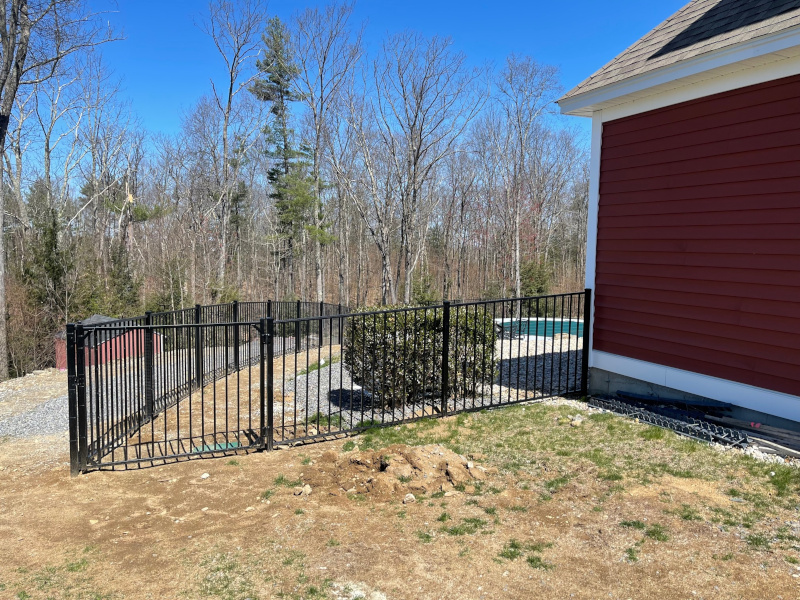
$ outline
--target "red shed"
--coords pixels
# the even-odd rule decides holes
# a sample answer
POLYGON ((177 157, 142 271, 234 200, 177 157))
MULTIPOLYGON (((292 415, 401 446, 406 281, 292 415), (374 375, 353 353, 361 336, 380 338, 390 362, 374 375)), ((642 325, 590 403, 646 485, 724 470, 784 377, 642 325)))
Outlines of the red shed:
MULTIPOLYGON (((117 329, 111 328, 96 331, 88 336, 85 351, 87 365, 102 364, 115 360, 142 356, 144 352, 144 331, 140 329, 117 329)), ((61 331, 55 338, 56 369, 67 370, 66 333, 61 331)), ((106 316, 97 314, 81 322, 85 325, 95 325, 109 323, 117 320, 106 316)), ((155 355, 162 352, 162 335, 153 332, 153 348, 155 355)))
POLYGON ((800 0, 694 0, 558 101, 563 113, 592 118, 592 147, 586 285, 595 290, 590 345, 591 391, 612 393, 627 389, 663 395, 689 394, 722 401, 800 422, 800 0))

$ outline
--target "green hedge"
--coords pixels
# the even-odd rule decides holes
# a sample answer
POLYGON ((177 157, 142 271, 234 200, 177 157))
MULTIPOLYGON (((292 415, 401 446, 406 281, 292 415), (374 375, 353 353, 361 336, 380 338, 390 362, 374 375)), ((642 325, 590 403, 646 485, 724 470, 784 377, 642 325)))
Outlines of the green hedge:
MULTIPOLYGON (((365 309, 365 312, 384 311, 376 314, 351 317, 348 321, 344 338, 344 361, 354 382, 363 387, 384 405, 394 408, 423 401, 441 399, 442 389, 443 310, 430 308, 399 312, 393 307, 365 309)), ((492 385, 497 373, 496 364, 492 357, 496 336, 491 310, 471 307, 451 307, 450 322, 449 367, 449 397, 473 397, 479 394, 484 384, 492 385)))

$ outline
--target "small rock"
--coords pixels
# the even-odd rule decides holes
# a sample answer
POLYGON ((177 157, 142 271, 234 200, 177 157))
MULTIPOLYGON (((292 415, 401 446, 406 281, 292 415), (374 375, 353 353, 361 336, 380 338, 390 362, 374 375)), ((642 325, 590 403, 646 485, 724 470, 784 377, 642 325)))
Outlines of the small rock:
POLYGON ((312 493, 312 489, 310 485, 306 484, 307 485, 304 485, 302 489, 302 493, 304 496, 308 496, 312 493))
POLYGON ((205 512, 209 510, 208 507, 204 507, 200 510, 203 512, 205 512))
POLYGON ((474 463, 472 461, 468 461, 466 466, 467 466, 468 469, 473 469, 474 467, 474 463))
POLYGON ((254 507, 250 506, 248 506, 245 510, 245 512, 250 512, 254 510, 254 507))
POLYGON ((308 433, 309 436, 314 436, 318 434, 318 431, 314 428, 310 428, 307 433, 308 433))
POLYGON ((203 480, 208 479, 210 477, 209 473, 203 473, 200 478, 203 480))
POLYGON ((413 493, 409 493, 404 497, 403 502, 405 504, 409 504, 414 503, 416 502, 416 498, 413 493))
POLYGON ((89 520, 90 525, 96 525, 99 521, 95 519, 90 519, 92 520, 89 520))
POLYGON ((444 493, 444 497, 450 497, 454 495, 454 492, 452 491, 448 491, 444 493))

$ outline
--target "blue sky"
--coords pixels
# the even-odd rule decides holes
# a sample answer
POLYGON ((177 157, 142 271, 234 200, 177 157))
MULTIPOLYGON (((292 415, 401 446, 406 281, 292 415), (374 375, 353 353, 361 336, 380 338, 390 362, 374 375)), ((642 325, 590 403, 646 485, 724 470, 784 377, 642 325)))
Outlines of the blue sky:
MULTIPOLYGON (((558 65, 565 89, 574 86, 685 4, 687 0, 604 0, 543 1, 493 0, 489 2, 473 0, 359 0, 356 6, 356 21, 367 20, 365 39, 368 49, 377 48, 386 34, 411 29, 425 33, 451 36, 456 48, 466 53, 469 61, 477 65, 490 61, 499 64, 510 53, 529 54, 540 62, 558 65)), ((195 25, 202 17, 205 0, 117 0, 115 13, 109 15, 110 22, 124 31, 126 39, 105 47, 104 52, 109 67, 122 79, 123 89, 146 129, 152 132, 174 133, 179 130, 181 114, 210 89, 209 78, 221 75, 223 66, 209 40, 195 25)), ((269 13, 288 18, 297 10, 320 3, 300 0, 272 0, 268 6, 269 13)), ((581 129, 589 131, 584 119, 572 118, 581 129)), ((95 7, 107 6, 103 0, 95 0, 95 7)))

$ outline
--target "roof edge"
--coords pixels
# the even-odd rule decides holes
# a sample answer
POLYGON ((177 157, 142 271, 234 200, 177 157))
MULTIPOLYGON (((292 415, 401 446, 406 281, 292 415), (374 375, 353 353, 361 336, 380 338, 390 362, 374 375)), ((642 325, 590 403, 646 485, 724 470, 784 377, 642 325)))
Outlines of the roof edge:
POLYGON ((614 103, 622 103, 627 96, 664 84, 712 70, 800 46, 800 25, 762 36, 703 54, 604 86, 568 98, 563 97, 556 101, 560 108, 562 114, 576 116, 590 116, 599 104, 614 103))

